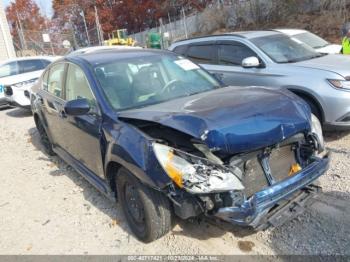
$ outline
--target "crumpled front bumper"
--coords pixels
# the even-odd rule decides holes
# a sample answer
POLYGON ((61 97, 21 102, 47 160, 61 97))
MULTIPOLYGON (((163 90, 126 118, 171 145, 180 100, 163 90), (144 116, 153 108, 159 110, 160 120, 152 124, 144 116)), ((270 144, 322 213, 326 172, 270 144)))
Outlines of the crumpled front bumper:
POLYGON ((277 183, 263 190, 256 193, 242 204, 241 206, 227 207, 221 208, 215 213, 215 217, 231 223, 243 226, 249 226, 257 228, 263 223, 266 222, 266 219, 271 209, 281 202, 287 200, 291 203, 293 203, 293 199, 298 197, 295 196, 300 190, 305 188, 326 172, 328 169, 330 160, 329 158, 329 154, 326 154, 323 158, 314 157, 314 162, 304 169, 290 178, 277 183))

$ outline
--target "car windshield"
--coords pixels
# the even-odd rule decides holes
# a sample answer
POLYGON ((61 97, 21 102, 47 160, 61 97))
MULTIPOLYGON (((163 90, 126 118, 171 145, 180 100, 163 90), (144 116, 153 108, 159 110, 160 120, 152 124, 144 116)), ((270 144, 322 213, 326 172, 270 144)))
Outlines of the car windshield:
POLYGON ((0 68, 0 78, 5 77, 11 76, 17 74, 17 68, 15 63, 6 63, 8 64, 1 65, 0 68))
POLYGON ((107 99, 113 108, 118 111, 128 109, 146 106, 159 103, 181 97, 187 96, 212 90, 219 87, 220 83, 208 73, 192 62, 182 57, 173 55, 167 55, 163 54, 150 55, 119 60, 104 64, 100 64, 94 68, 95 74, 102 88, 107 99))
POLYGON ((295 38, 293 38, 280 34, 276 35, 272 35, 263 37, 253 38, 251 41, 266 54, 274 61, 277 63, 291 63, 295 62, 308 60, 314 58, 322 56, 322 54, 318 53, 314 49, 295 38))
POLYGON ((325 40, 318 36, 312 33, 308 32, 304 32, 304 33, 297 34, 292 37, 295 38, 308 45, 315 49, 324 47, 329 45, 329 43, 325 40))

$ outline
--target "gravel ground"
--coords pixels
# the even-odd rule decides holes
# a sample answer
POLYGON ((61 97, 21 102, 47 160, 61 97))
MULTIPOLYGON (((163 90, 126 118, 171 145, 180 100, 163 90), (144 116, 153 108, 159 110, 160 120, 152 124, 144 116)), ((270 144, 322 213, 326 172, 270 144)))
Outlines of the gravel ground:
POLYGON ((247 232, 238 228, 229 228, 204 221, 183 221, 177 220, 171 232, 161 239, 147 245, 138 241, 134 238, 124 220, 120 207, 109 201, 90 185, 73 170, 57 157, 49 157, 43 153, 37 132, 31 114, 21 109, 0 110, 0 172, 1 176, 0 191, 0 254, 163 254, 279 254, 350 254, 350 182, 348 178, 350 171, 350 133, 333 133, 326 136, 328 150, 333 152, 331 167, 328 173, 319 180, 324 190, 311 209, 296 219, 279 228, 257 233, 247 232))

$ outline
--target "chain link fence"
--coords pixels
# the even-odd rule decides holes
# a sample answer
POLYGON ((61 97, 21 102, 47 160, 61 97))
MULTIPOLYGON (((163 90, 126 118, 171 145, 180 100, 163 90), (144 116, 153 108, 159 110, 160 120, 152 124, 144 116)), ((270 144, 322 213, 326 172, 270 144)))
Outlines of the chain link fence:
POLYGON ((64 55, 69 52, 76 41, 73 33, 51 33, 45 30, 45 31, 19 30, 18 32, 19 37, 14 40, 15 49, 18 56, 24 56, 47 55, 64 55))

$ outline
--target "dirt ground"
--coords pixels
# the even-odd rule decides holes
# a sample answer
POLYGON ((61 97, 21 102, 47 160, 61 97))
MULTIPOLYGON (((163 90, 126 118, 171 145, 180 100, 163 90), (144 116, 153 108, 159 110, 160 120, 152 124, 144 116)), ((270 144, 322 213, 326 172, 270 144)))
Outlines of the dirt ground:
POLYGON ((56 157, 49 157, 43 153, 31 114, 21 109, 0 110, 0 249, 0 254, 158 254, 209 254, 213 255, 230 254, 350 254, 350 133, 337 133, 327 134, 327 147, 333 153, 330 171, 319 180, 324 190, 313 207, 300 217, 279 228, 257 233, 247 232, 239 228, 226 228, 221 225, 217 226, 207 222, 177 220, 171 232, 161 239, 149 244, 144 244, 136 240, 125 223, 120 207, 109 201, 61 160, 56 157))

